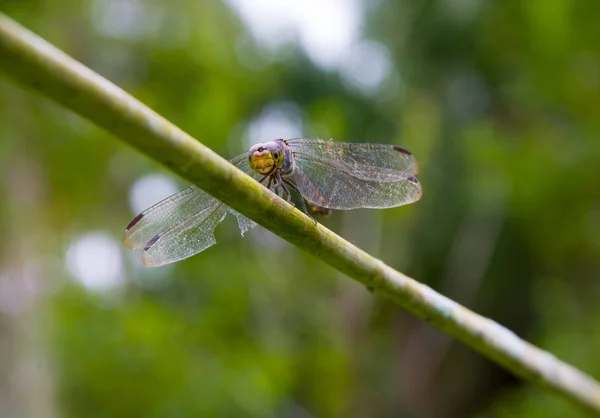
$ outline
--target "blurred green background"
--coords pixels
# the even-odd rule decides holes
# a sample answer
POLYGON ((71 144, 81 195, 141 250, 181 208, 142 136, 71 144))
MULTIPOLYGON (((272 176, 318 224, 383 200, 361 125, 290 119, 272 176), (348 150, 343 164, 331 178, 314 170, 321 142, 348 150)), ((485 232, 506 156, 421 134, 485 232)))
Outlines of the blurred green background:
MULTIPOLYGON (((2 11, 129 92, 227 159, 245 151, 250 144, 280 137, 331 137, 339 141, 393 143, 411 149, 420 161, 424 196, 417 204, 387 210, 338 212, 321 222, 380 259, 472 309, 495 320, 562 359, 600 379, 600 9, 597 0, 503 1, 450 0, 304 1, 233 0, 0 0, 2 11)), ((572 405, 516 379, 477 354, 259 227, 241 238, 234 217, 228 217, 216 230, 217 245, 194 257, 171 266, 153 269, 142 267, 139 253, 122 248, 122 230, 136 213, 187 184, 85 120, 0 77, 0 351, 0 416, 5 417, 420 417, 579 417, 572 405)))

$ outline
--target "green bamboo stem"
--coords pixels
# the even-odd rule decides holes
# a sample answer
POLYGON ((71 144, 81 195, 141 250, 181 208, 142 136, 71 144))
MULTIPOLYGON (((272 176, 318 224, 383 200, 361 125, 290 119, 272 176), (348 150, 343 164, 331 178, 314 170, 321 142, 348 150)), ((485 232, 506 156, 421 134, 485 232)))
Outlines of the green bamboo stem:
POLYGON ((0 13, 0 70, 19 83, 55 101, 88 119, 127 143, 284 239, 327 263, 376 292, 381 294, 502 366, 516 375, 547 388, 600 415, 600 385, 594 379, 550 354, 526 342, 504 327, 467 309, 420 283, 395 270, 318 224, 230 164, 224 159, 148 108, 121 89, 4 15, 0 13))

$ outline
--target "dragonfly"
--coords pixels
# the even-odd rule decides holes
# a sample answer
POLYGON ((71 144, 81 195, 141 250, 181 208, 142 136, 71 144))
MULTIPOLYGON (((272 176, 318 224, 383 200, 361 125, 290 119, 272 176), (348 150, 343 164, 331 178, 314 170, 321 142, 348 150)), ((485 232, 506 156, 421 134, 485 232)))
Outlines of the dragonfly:
MULTIPOLYGON (((422 195, 422 186, 415 176, 419 168, 417 161, 411 152, 400 146, 388 144, 350 143, 319 139, 298 139, 279 139, 254 145, 246 152, 230 160, 232 164, 277 194, 291 203, 291 189, 298 193, 304 212, 308 214, 304 200, 308 202, 313 213, 328 213, 332 210, 346 210, 362 208, 381 209, 405 205, 418 201, 422 195)), ((257 224, 197 187, 193 185, 157 203, 136 216, 127 226, 124 232, 124 244, 130 249, 143 249, 142 260, 146 266, 160 266, 188 258, 215 244, 214 230, 228 212, 236 216, 242 236, 257 224)))

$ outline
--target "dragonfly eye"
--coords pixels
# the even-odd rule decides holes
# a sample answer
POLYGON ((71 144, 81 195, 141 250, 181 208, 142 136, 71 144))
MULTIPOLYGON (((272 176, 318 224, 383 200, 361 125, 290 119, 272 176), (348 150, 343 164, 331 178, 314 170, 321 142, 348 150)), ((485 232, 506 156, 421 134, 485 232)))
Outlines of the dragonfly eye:
POLYGON ((280 150, 279 150, 271 152, 276 165, 279 167, 283 164, 284 160, 284 155, 282 151, 280 150))

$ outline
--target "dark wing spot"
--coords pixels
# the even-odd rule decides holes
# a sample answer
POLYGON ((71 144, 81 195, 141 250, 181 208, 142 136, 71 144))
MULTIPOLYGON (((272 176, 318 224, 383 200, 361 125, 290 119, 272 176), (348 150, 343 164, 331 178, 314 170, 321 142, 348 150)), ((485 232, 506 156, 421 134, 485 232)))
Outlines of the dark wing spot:
POLYGON ((128 225, 127 224, 126 231, 131 229, 133 227, 143 218, 144 214, 143 213, 139 213, 128 225))
POLYGON ((412 155, 412 153, 406 149, 402 147, 398 146, 394 146, 394 150, 408 155, 412 155))
POLYGON ((150 240, 146 245, 144 249, 145 251, 151 248, 161 237, 161 236, 159 233, 152 238, 150 240))
POLYGON ((418 184, 419 182, 417 178, 413 176, 410 176, 406 179, 409 181, 413 183, 418 184))

